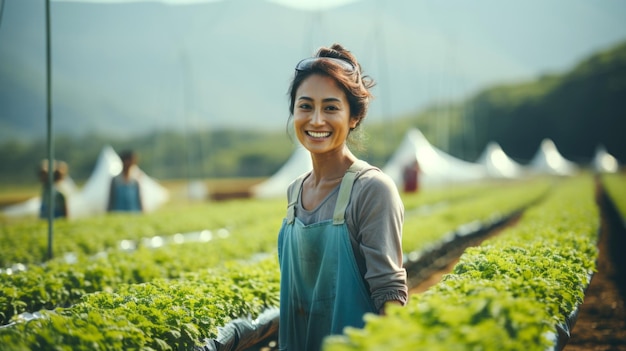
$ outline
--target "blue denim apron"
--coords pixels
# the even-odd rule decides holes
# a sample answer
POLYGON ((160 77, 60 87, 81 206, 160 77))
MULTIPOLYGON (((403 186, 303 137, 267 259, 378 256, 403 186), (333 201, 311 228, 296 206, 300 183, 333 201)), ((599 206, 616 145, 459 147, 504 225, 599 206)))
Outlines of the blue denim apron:
POLYGON ((114 190, 114 202, 112 205, 112 210, 117 211, 140 212, 141 210, 139 190, 139 185, 138 180, 132 179, 128 182, 124 181, 121 177, 115 177, 113 181, 114 190))
POLYGON ((289 200, 288 213, 281 228, 278 239, 279 261, 281 273, 280 300, 279 349, 293 351, 320 351, 323 338, 331 334, 341 334, 345 326, 350 326, 360 328, 364 326, 363 315, 368 312, 377 312, 356 262, 350 239, 350 234, 344 219, 352 188, 357 172, 367 165, 364 161, 357 161, 349 168, 342 181, 334 211, 333 219, 305 226, 295 215, 295 207, 299 200, 300 189, 304 178, 300 178, 294 187, 289 200))

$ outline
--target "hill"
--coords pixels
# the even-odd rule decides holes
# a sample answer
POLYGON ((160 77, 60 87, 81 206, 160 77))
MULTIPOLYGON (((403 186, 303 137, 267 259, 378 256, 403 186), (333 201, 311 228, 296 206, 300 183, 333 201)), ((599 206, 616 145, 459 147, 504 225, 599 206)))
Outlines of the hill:
POLYGON ((477 145, 483 145, 492 140, 500 143, 504 151, 514 157, 524 160, 531 159, 542 139, 551 138, 565 157, 578 162, 588 162, 593 156, 597 147, 603 145, 622 162, 626 162, 626 145, 623 141, 623 132, 626 127, 626 41, 616 47, 602 51, 581 62, 570 71, 559 75, 547 75, 525 84, 497 87, 484 91, 468 102, 472 109, 471 122, 481 129, 477 134, 477 145))

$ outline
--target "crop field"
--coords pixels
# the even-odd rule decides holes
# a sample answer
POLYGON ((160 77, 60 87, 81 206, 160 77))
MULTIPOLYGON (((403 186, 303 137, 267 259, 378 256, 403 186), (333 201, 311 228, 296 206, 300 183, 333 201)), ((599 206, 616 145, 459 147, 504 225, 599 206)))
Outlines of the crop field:
MULTIPOLYGON (((185 198, 183 183, 167 183, 173 200, 156 211, 139 215, 110 214, 72 220, 55 220, 52 260, 47 257, 48 221, 31 218, 0 218, 0 350, 191 350, 206 339, 217 339, 219 329, 240 318, 254 318, 279 306, 279 275, 276 252, 277 234, 286 210, 286 199, 235 198, 221 201, 192 201, 185 198)), ((402 194, 405 210, 403 245, 410 286, 416 286, 423 278, 417 271, 449 252, 459 251, 458 263, 440 281, 422 293, 412 295, 407 307, 391 308, 386 316, 367 315, 364 329, 347 329, 344 334, 326 338, 324 350, 560 350, 566 342, 597 266, 601 213, 596 201, 596 186, 605 190, 623 220, 626 216, 626 175, 616 174, 597 176, 585 173, 570 178, 537 177, 513 181, 494 181, 423 190, 416 194, 402 194), (470 247, 460 246, 498 227, 499 234, 470 247)), ((37 191, 0 189, 0 197, 29 196, 37 191)), ((221 182, 219 188, 232 191, 243 183, 221 182)))

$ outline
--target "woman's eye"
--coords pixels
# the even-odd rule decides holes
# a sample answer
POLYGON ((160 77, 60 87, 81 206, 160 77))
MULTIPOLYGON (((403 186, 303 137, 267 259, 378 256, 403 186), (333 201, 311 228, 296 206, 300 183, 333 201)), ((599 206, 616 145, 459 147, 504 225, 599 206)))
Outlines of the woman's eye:
POLYGON ((298 107, 301 109, 311 109, 311 105, 306 103, 302 103, 304 104, 300 104, 298 107))
POLYGON ((328 106, 327 105, 326 110, 335 111, 339 109, 335 106, 330 105, 332 106, 328 106))

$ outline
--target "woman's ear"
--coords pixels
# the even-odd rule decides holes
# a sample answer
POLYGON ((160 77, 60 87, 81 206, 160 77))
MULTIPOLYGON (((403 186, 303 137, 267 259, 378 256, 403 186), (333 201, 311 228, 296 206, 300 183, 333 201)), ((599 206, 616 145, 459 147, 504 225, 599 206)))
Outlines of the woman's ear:
POLYGON ((350 117, 349 122, 349 126, 350 130, 354 130, 357 126, 359 122, 360 119, 355 117, 350 117))

